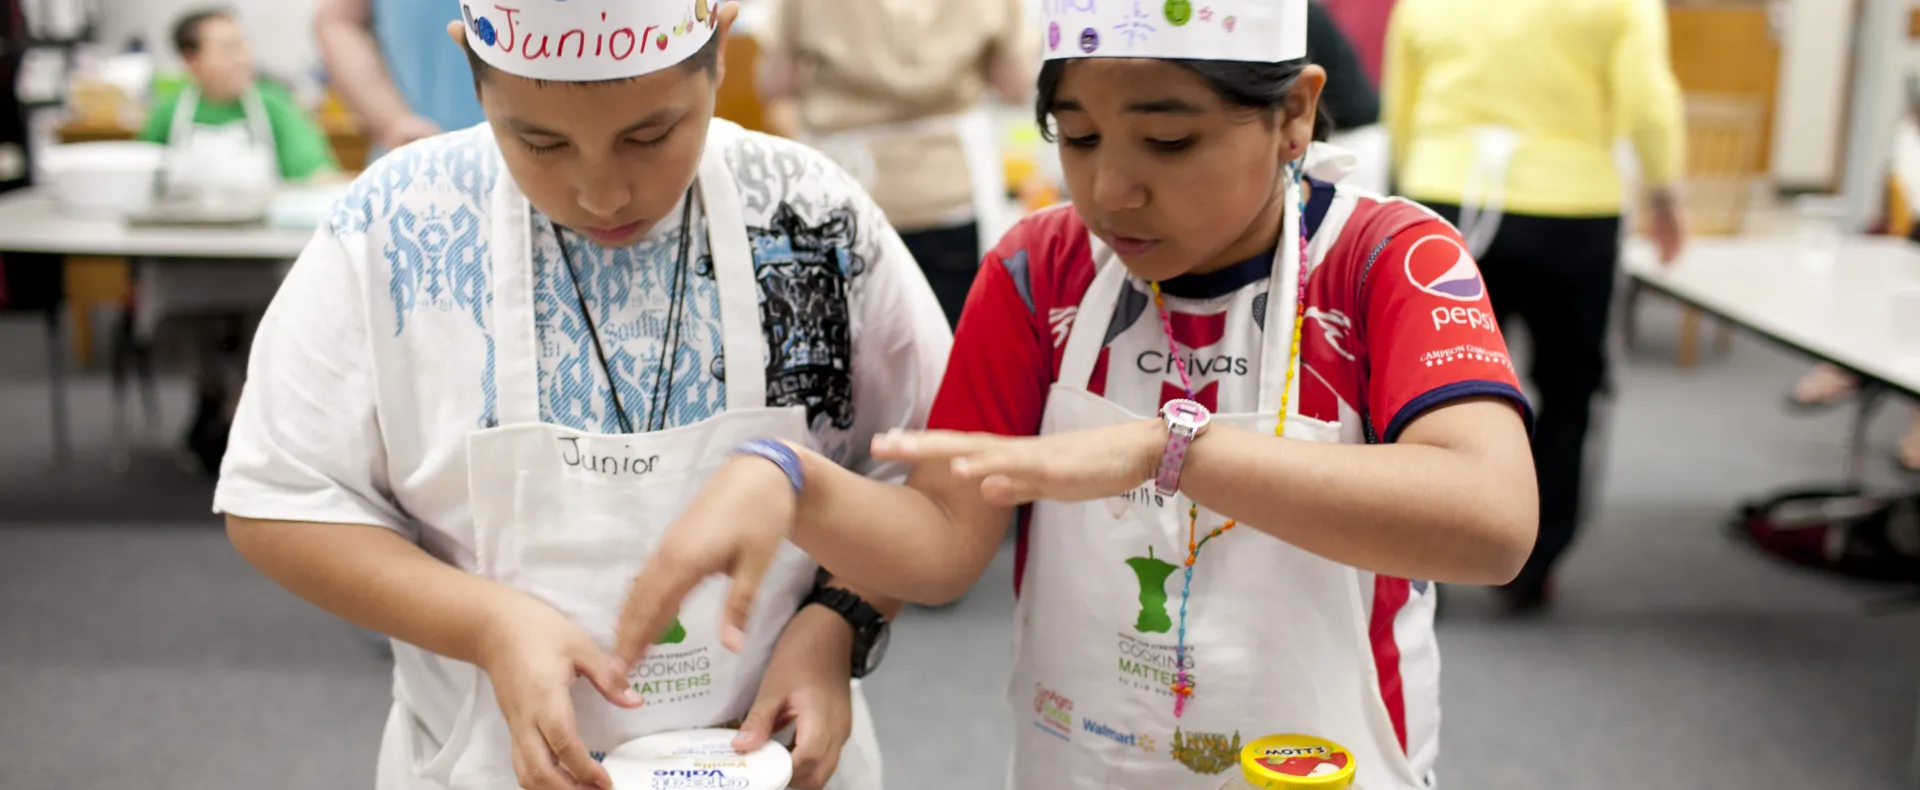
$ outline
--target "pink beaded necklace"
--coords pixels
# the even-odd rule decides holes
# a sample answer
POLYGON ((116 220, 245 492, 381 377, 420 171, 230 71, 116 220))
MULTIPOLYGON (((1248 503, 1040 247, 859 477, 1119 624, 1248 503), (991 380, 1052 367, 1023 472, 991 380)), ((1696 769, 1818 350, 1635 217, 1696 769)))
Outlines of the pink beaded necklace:
MULTIPOLYGON (((1200 538, 1197 534, 1198 505, 1190 500, 1188 550, 1184 563, 1184 576, 1177 633, 1176 660, 1177 677, 1171 688, 1175 695, 1174 715, 1182 717, 1187 700, 1195 694, 1195 686, 1189 674, 1186 658, 1186 623, 1194 568, 1201 549, 1210 541, 1237 526, 1237 521, 1229 520, 1200 538)), ((1275 432, 1276 437, 1283 436, 1292 388, 1300 352, 1306 306, 1308 246, 1306 230, 1302 226, 1298 233, 1299 256, 1296 266, 1297 285, 1295 311, 1280 407, 1275 432)), ((1171 356, 1178 360, 1179 349, 1163 294, 1157 281, 1150 285, 1171 356)), ((1289 164, 1290 177, 1300 186, 1299 223, 1305 226, 1307 193, 1300 163, 1289 164)), ((1186 363, 1176 364, 1186 398, 1193 399, 1194 393, 1186 363)))

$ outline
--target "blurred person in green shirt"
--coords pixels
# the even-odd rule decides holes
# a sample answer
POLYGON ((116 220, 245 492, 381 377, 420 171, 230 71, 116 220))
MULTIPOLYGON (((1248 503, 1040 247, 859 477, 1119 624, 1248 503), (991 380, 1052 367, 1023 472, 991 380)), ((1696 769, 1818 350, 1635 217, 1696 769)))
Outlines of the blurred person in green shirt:
POLYGON ((337 173, 340 169, 326 134, 310 114, 300 107, 285 88, 256 74, 251 50, 232 11, 206 10, 189 13, 175 25, 173 41, 191 77, 191 83, 156 97, 138 140, 167 145, 179 152, 192 152, 188 160, 222 159, 227 163, 270 163, 274 180, 297 181, 337 173))
MULTIPOLYGON (((172 39, 191 79, 179 88, 159 90, 138 140, 167 146, 163 191, 170 200, 198 200, 198 207, 214 215, 230 209, 242 214, 264 211, 275 190, 285 183, 332 180, 341 170, 326 133, 284 87, 257 74, 251 50, 232 11, 215 9, 189 12, 176 23, 172 39)), ((168 261, 138 268, 128 326, 130 343, 141 351, 153 345, 164 321, 187 336, 198 393, 197 407, 182 444, 208 475, 217 473, 242 379, 249 327, 277 292, 285 266, 272 261, 168 261)))

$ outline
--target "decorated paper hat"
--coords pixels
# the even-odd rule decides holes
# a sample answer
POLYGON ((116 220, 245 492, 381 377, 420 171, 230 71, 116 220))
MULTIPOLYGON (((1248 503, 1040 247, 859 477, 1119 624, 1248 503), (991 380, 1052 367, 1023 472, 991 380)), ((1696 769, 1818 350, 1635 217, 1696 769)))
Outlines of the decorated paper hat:
POLYGON ((1047 60, 1100 57, 1279 62, 1306 57, 1308 0, 1044 0, 1045 54, 1047 60))
POLYGON ((630 78, 665 69, 691 57, 714 36, 721 0, 462 0, 460 5, 470 47, 490 66, 519 76, 550 81, 582 82, 630 78))

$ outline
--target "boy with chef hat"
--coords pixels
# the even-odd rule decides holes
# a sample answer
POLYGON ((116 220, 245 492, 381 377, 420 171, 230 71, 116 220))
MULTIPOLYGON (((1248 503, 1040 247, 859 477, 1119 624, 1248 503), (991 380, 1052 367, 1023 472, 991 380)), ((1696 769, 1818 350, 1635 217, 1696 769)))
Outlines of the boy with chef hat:
POLYGON ((624 742, 660 731, 736 725, 745 750, 792 724, 797 787, 879 788, 877 749, 854 679, 878 665, 893 605, 836 586, 796 547, 746 571, 763 580, 758 595, 733 598, 719 581, 696 590, 642 657, 610 652, 632 579, 705 478, 736 455, 776 456, 779 441, 806 444, 862 475, 894 476, 867 451, 874 434, 923 426, 952 340, 931 290, 884 216, 850 178, 813 151, 712 118, 735 3, 712 0, 506 0, 447 5, 454 46, 466 47, 488 123, 404 146, 364 173, 302 255, 261 326, 215 503, 240 553, 277 582, 329 611, 395 639, 395 695, 377 774, 382 790, 483 786, 610 787, 599 759, 624 742))

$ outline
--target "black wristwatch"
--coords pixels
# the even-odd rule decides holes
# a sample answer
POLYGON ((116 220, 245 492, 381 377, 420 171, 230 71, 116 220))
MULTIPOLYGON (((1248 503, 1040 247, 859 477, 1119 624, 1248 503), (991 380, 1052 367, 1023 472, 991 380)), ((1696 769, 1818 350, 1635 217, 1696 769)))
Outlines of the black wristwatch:
POLYGON ((890 636, 890 625, 880 612, 857 595, 844 589, 821 586, 816 588, 802 606, 821 605, 841 615, 853 627, 854 637, 851 666, 851 677, 857 679, 870 675, 880 664, 886 652, 890 636))

